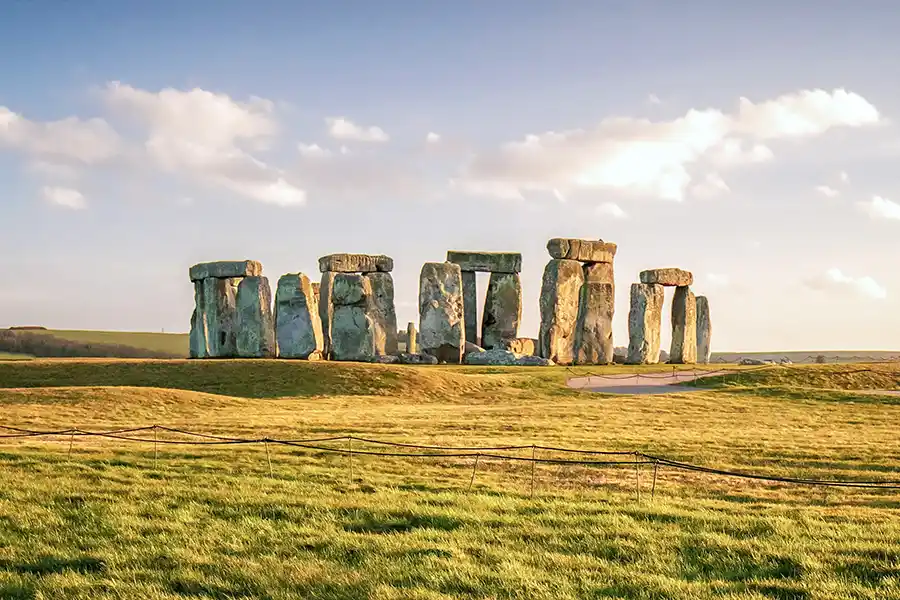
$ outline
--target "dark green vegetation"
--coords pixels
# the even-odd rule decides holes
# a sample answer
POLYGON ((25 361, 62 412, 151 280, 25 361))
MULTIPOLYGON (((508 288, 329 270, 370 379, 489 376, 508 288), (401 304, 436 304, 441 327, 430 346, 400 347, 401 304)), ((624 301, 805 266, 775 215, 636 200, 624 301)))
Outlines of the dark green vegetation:
POLYGON ((12 328, 0 331, 0 352, 10 357, 87 357, 130 358, 185 358, 188 353, 188 334, 138 333, 126 332, 50 330, 35 328, 12 328))
MULTIPOLYGON (((652 468, 641 469, 639 502, 634 468, 540 464, 535 470, 532 498, 530 463, 481 459, 470 490, 474 463, 471 457, 422 458, 346 455, 274 444, 185 446, 160 443, 155 453, 152 431, 140 442, 96 438, 4 439, 0 445, 0 598, 397 598, 635 598, 824 599, 900 598, 900 492, 825 489, 764 483, 660 469, 651 500, 652 468)), ((410 367, 270 361, 36 361, 0 363, 1 423, 32 428, 93 430, 159 424, 214 434, 285 439, 349 434, 401 442, 462 445, 528 444, 643 451, 722 468, 803 477, 879 480, 900 479, 900 399, 864 391, 898 382, 898 365, 871 365, 867 375, 836 366, 747 370, 735 380, 710 381, 715 390, 643 397, 607 396, 565 389, 566 369, 410 367)), ((354 442, 353 451, 384 452, 384 447, 354 442)), ((159 442, 189 439, 159 432, 159 442)), ((319 444, 345 450, 346 441, 319 444)), ((531 449, 506 454, 528 457, 531 449)), ((544 450, 538 457, 564 457, 544 450)))

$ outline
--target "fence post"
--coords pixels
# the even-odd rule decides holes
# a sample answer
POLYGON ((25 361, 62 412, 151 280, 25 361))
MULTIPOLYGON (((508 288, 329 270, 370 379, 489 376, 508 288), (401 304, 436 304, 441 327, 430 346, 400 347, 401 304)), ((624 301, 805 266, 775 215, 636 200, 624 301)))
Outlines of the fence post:
POLYGON ((158 433, 157 425, 153 425, 154 435, 154 470, 158 470, 158 444, 157 431, 158 433))
POLYGON ((480 458, 480 454, 476 454, 474 463, 473 470, 470 481, 467 491, 470 491, 474 482, 476 472, 478 464, 480 458))
POLYGON ((639 504, 641 500, 640 493, 640 469, 639 456, 636 452, 634 457, 635 461, 636 490, 636 495, 637 501, 639 504))
POLYGON ((273 474, 272 466, 269 449, 268 442, 268 438, 266 438, 262 441, 264 441, 265 448, 268 466, 269 472, 269 477, 272 478, 273 474))
POLYGON ((655 496, 655 489, 656 485, 658 468, 659 464, 658 460, 655 460, 654 463, 653 477, 651 491, 651 500, 654 500, 655 496))
POLYGON ((531 478, 530 495, 533 499, 534 493, 535 476, 535 472, 536 454, 535 445, 532 445, 531 471, 531 478))
POLYGON ((70 443, 68 449, 67 456, 67 460, 70 460, 75 433, 76 429, 71 430, 70 439, 70 443))
POLYGON ((348 454, 349 474, 349 478, 351 487, 353 483, 353 461, 352 440, 352 436, 348 436, 348 454))

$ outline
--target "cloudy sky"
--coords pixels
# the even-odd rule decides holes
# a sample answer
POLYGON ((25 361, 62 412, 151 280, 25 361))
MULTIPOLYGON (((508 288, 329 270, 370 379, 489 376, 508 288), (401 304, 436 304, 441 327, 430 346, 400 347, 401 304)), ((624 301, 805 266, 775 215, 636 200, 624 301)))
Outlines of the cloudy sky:
POLYGON ((0 260, 0 325, 39 324, 58 328, 187 331, 193 305, 187 267, 199 261, 252 258, 261 261, 269 278, 300 270, 318 279, 316 257, 333 252, 383 253, 394 257, 399 321, 417 320, 417 281, 422 262, 443 260, 448 249, 523 252, 524 335, 537 336, 540 282, 549 237, 598 238, 618 243, 615 344, 627 345, 628 287, 643 269, 676 265, 695 273, 695 293, 709 296, 717 350, 900 349, 900 105, 900 12, 889 0, 756 2, 633 0, 386 2, 335 0, 329 3, 212 1, 136 3, 12 1, 0 21, 0 260))

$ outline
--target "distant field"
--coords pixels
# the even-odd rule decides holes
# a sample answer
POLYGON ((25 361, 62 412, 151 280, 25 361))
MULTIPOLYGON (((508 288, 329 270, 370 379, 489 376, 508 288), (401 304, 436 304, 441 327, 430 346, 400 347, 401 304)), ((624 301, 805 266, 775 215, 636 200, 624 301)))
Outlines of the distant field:
POLYGON ((821 355, 827 364, 878 361, 900 360, 900 351, 831 351, 811 350, 809 351, 781 352, 712 352, 711 361, 719 363, 735 363, 744 358, 779 361, 785 358, 797 364, 808 364, 816 362, 816 358, 821 355))
POLYGON ((17 354, 2 352, 0 352, 0 360, 29 360, 33 358, 32 356, 23 354, 17 354))
POLYGON ((118 344, 160 352, 164 352, 187 357, 189 353, 189 335, 185 333, 178 334, 160 333, 134 332, 64 330, 40 330, 33 333, 44 333, 75 342, 105 344, 118 344))
MULTIPOLYGON (((900 598, 900 492, 813 487, 761 482, 662 468, 654 479, 652 467, 539 464, 463 456, 414 458, 383 453, 408 451, 354 440, 350 458, 346 440, 317 442, 318 449, 268 443, 179 445, 186 437, 165 433, 134 432, 126 435, 143 441, 75 437, 0 439, 0 598, 145 599, 305 598, 419 600, 527 598, 541 600, 582 598, 780 600, 900 598)), ((297 361, 41 360, 0 363, 0 425, 57 430, 76 425, 91 431, 158 424, 218 435, 278 439, 353 435, 384 440, 454 446, 529 445, 644 452, 713 467, 767 475, 864 481, 900 480, 900 398, 869 391, 900 388, 900 364, 752 368, 708 382, 714 390, 641 397, 600 395, 566 388, 566 368, 416 367, 297 361)), ((599 374, 670 371, 672 366, 630 367, 592 368, 599 374)), ((524 459, 533 451, 527 448, 506 452, 524 459)), ((571 457, 538 449, 539 458, 571 457)))

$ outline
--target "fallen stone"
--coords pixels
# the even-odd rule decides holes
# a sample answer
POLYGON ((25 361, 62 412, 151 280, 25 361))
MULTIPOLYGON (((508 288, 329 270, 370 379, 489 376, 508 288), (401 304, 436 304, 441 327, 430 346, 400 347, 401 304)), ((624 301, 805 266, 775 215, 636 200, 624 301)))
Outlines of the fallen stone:
POLYGON ((646 284, 656 284, 666 286, 689 286, 693 284, 693 276, 691 272, 676 268, 663 268, 659 269, 645 270, 640 273, 640 282, 646 284))
POLYGON ((315 359, 314 354, 321 356, 324 348, 324 341, 318 304, 313 285, 304 273, 282 275, 278 282, 275 300, 275 328, 278 357, 288 359, 315 359))
POLYGON ((678 286, 675 291, 672 304, 672 337, 669 362, 673 364, 695 364, 697 359, 697 313, 695 296, 688 286, 678 286))
POLYGON ((318 305, 323 344, 322 355, 325 360, 330 359, 331 355, 331 327, 333 312, 333 306, 331 297, 333 284, 336 273, 332 272, 325 272, 322 275, 319 291, 319 301, 318 305))
POLYGON ((203 287, 203 312, 206 324, 208 357, 213 358, 235 358, 237 353, 237 307, 236 302, 237 290, 242 278, 207 278, 202 281, 203 287))
POLYGON ((483 313, 481 333, 481 346, 488 350, 496 348, 503 348, 506 342, 518 337, 518 330, 522 311, 521 282, 519 273, 501 273, 493 272, 490 276, 483 313))
POLYGON ((540 356, 551 360, 558 364, 569 365, 574 362, 575 335, 578 316, 580 291, 584 281, 584 275, 581 263, 573 260, 553 259, 546 265, 543 275, 540 302, 541 323, 538 341, 538 348, 540 356))
POLYGON ((417 354, 417 332, 414 323, 409 322, 407 326, 406 335, 406 348, 405 352, 408 354, 417 354))
POLYGON ((552 360, 537 356, 530 355, 528 356, 520 356, 516 362, 516 366, 554 366, 555 364, 552 360))
POLYGON ((551 257, 555 259, 564 259, 590 263, 612 263, 617 250, 617 244, 600 240, 586 240, 566 238, 553 238, 548 241, 547 249, 551 257))
POLYGON ((375 351, 375 342, 376 324, 368 312, 373 293, 369 278, 360 274, 336 273, 331 290, 331 299, 333 307, 331 318, 331 360, 348 361, 371 362, 377 355, 375 351))
POLYGON ((375 355, 395 355, 399 353, 397 322, 394 297, 394 288, 392 276, 387 272, 376 272, 365 275, 369 280, 372 291, 371 300, 368 313, 376 325, 375 334, 375 355))
POLYGON ((269 358, 274 357, 276 353, 275 332, 272 311, 272 300, 271 289, 267 277, 255 276, 241 279, 236 292, 237 327, 236 338, 236 353, 239 358, 269 358))
POLYGON ((628 324, 629 336, 629 344, 626 362, 630 364, 656 364, 660 359, 660 344, 662 313, 664 298, 664 289, 662 285, 654 284, 632 283, 630 293, 630 307, 628 324))
POLYGON ((576 326, 575 347, 575 364, 590 365, 610 364, 613 360, 612 322, 614 314, 615 293, 614 285, 611 281, 611 265, 602 263, 584 266, 585 280, 580 293, 578 318, 576 326))
POLYGON ((478 328, 477 313, 478 305, 476 272, 472 271, 462 271, 463 298, 465 331, 465 337, 467 342, 478 343, 478 328))
POLYGON ((400 364, 407 364, 418 365, 422 364, 429 365, 434 365, 438 364, 438 359, 432 355, 426 354, 406 353, 402 353, 398 356, 400 364))
POLYGON ((242 261, 223 261, 203 263, 196 264, 190 268, 189 273, 191 281, 199 281, 210 278, 217 278, 221 279, 232 278, 237 278, 262 275, 262 266, 260 262, 249 260, 242 261))
POLYGON ((531 356, 535 355, 538 348, 538 340, 531 338, 517 338, 505 341, 504 349, 509 350, 517 354, 527 356, 531 356))
POLYGON ((496 348, 482 352, 474 352, 465 355, 465 364, 485 366, 548 366, 554 364, 546 358, 531 356, 522 356, 510 351, 499 348, 496 348))
POLYGON ((613 356, 613 364, 626 364, 627 360, 627 347, 614 347, 613 356))
POLYGON ((447 262, 458 264, 462 271, 501 273, 521 273, 522 258, 521 253, 503 252, 480 252, 458 251, 447 251, 447 262))
POLYGON ((391 257, 380 255, 373 255, 343 253, 324 256, 319 258, 319 268, 321 273, 330 272, 355 273, 390 272, 393 270, 393 261, 391 257))
POLYGON ((381 364, 395 364, 400 363, 400 357, 395 355, 379 355, 374 358, 373 362, 381 364))
POLYGON ((696 319, 697 323, 696 327, 697 345, 697 362, 701 364, 709 364, 711 353, 711 337, 712 329, 710 317, 708 298, 704 296, 696 296, 696 319))
POLYGON ((434 356, 438 361, 448 363, 458 363, 462 361, 465 344, 465 331, 462 280, 462 272, 458 264, 447 263, 424 263, 420 274, 419 291, 419 312, 420 320, 419 345, 422 353, 434 356))

